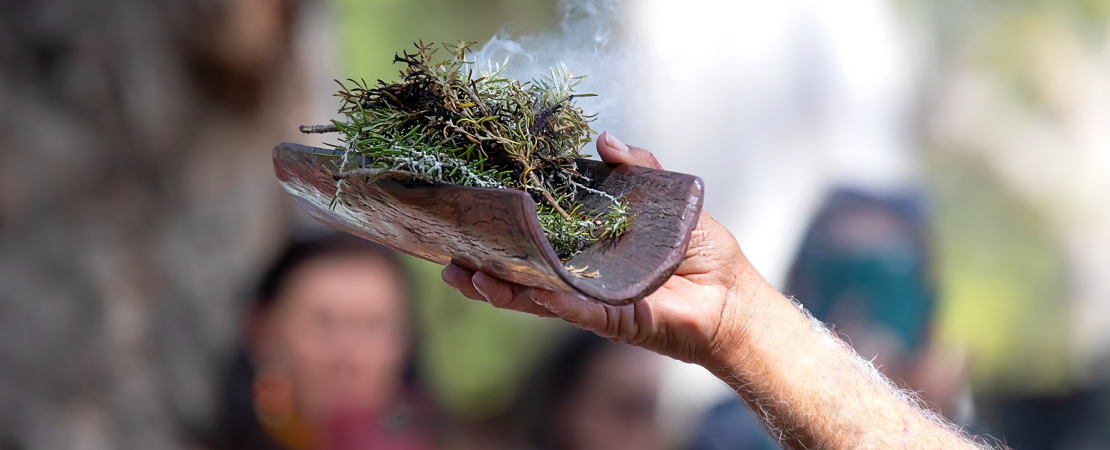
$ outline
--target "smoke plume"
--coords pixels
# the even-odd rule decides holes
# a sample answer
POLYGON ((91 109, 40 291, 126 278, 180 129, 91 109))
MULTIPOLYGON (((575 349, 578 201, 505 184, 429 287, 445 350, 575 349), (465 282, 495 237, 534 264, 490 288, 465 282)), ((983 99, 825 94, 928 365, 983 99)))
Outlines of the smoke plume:
POLYGON ((589 113, 598 113, 597 120, 590 125, 597 132, 610 131, 622 137, 631 132, 626 120, 625 105, 621 100, 625 98, 631 84, 627 75, 628 49, 622 36, 624 21, 624 6, 617 0, 561 0, 557 13, 562 17, 556 29, 536 35, 512 36, 505 27, 473 54, 481 71, 489 71, 492 66, 508 64, 504 74, 506 78, 526 81, 550 74, 550 69, 563 63, 576 75, 587 75, 575 92, 598 94, 598 97, 580 98, 577 103, 589 113))

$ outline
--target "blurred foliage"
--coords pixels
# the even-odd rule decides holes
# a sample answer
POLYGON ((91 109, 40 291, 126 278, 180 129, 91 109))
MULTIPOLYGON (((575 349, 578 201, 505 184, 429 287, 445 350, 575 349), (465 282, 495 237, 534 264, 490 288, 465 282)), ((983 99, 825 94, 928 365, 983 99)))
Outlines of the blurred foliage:
POLYGON ((442 42, 475 41, 484 44, 502 27, 514 34, 532 34, 554 26, 557 0, 336 0, 332 3, 340 48, 341 79, 352 78, 357 79, 364 78, 368 81, 394 79, 403 67, 392 64, 391 55, 403 49, 411 49, 414 42, 442 42))
MULTIPOLYGON (((989 32, 998 23, 1003 22, 1014 16, 1035 15, 1052 21, 1063 20, 1070 22, 1074 29, 1105 29, 1110 23, 1110 1, 1104 0, 899 0, 900 4, 911 9, 916 16, 925 18, 931 26, 959 32, 963 37, 978 32, 989 32)), ((948 35, 939 37, 950 40, 961 36, 948 35)))
POLYGON ((930 169, 934 180, 936 205, 935 224, 938 274, 941 284, 938 320, 942 340, 963 345, 970 357, 973 383, 981 393, 1017 390, 1047 392, 1063 390, 1069 381, 1068 300, 1062 254, 1046 223, 1031 206, 1013 197, 982 165, 950 155, 934 154, 930 169))
MULTIPOLYGON (((420 369, 435 395, 454 412, 477 419, 496 413, 509 401, 520 378, 545 352, 550 338, 559 326, 556 322, 495 309, 487 304, 466 299, 443 283, 439 274, 441 266, 407 257, 416 279, 417 314, 420 328, 420 369)), ((514 34, 532 34, 555 25, 556 0, 336 0, 332 3, 339 53, 340 71, 335 78, 365 79, 372 83, 378 79, 393 80, 404 66, 391 64, 393 54, 419 41, 430 42, 487 41, 504 26, 514 34)))
MULTIPOLYGON (((1059 50, 1063 46, 1074 42, 1089 52, 1097 51, 1096 47, 1104 43, 1105 37, 1102 33, 1110 22, 1110 14, 1103 12, 1095 16, 1085 16, 1074 10, 1061 11, 1053 9, 1032 8, 1010 11, 996 19, 991 25, 980 30, 981 36, 974 40, 963 58, 977 62, 1003 81, 1017 99, 1021 100, 1034 110, 1051 110, 1051 102, 1046 98, 1041 77, 1045 77, 1044 65, 1052 63, 1046 59, 1046 53, 1059 50)), ((1110 1, 1086 3, 1097 3, 1110 6, 1110 1)))
POLYGON ((938 47, 934 54, 939 57, 938 65, 969 64, 991 72, 1005 82, 1017 98, 1027 102, 1034 108, 1044 108, 1046 104, 1036 85, 1040 65, 1046 63, 1040 57, 1045 43, 1063 39, 1074 40, 1087 46, 1089 51, 1096 52, 1106 43, 1110 24, 1110 0, 901 0, 902 4, 914 18, 920 18, 938 47))
MULTIPOLYGON (((971 125, 959 144, 949 138, 932 142, 935 151, 927 152, 930 177, 936 196, 936 238, 941 289, 939 326, 943 339, 968 349, 975 389, 982 394, 1053 393, 1071 388, 1075 380, 1071 328, 1072 300, 1062 239, 1057 224, 1052 224, 1053 201, 1030 199, 1000 174, 1001 159, 1030 157, 1016 149, 990 147, 1006 140, 979 139, 976 133, 997 133, 1006 128, 981 129, 971 125)), ((1110 39, 1110 0, 901 0, 910 18, 923 27, 932 44, 929 67, 938 83, 950 83, 969 72, 995 83, 1000 97, 991 99, 994 112, 1017 108, 1027 122, 976 121, 970 123, 1002 123, 1014 130, 1057 129, 1063 125, 1057 92, 1051 91, 1066 70, 1058 64, 1078 60, 1095 61, 1107 52, 1110 39)), ((1045 151, 1066 152, 1064 147, 1045 151)))
POLYGON ((559 322, 514 312, 497 309, 486 303, 467 299, 441 281, 440 272, 443 266, 406 256, 415 279, 416 309, 420 331, 420 371, 436 396, 452 411, 475 419, 498 413, 510 401, 521 378, 547 352, 551 338, 562 327, 559 322))

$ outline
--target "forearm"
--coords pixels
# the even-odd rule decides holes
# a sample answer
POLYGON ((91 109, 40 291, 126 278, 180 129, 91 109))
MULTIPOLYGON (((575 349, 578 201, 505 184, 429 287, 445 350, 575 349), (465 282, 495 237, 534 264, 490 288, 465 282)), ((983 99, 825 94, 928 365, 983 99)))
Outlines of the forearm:
POLYGON ((733 298, 732 303, 746 306, 727 309, 726 321, 728 332, 723 334, 709 369, 728 383, 787 448, 977 448, 942 419, 918 407, 912 394, 901 392, 868 362, 858 357, 849 347, 768 285, 760 281, 743 303, 733 298))
POLYGON ((470 298, 487 301, 494 306, 545 316, 555 316, 607 338, 639 346, 679 359, 699 363, 730 384, 788 448, 898 448, 971 449, 977 447, 941 418, 917 406, 913 396, 901 393, 877 370, 767 284, 749 264, 732 235, 704 212, 691 236, 687 257, 671 279, 650 297, 630 305, 612 306, 557 292, 512 286, 488 275, 450 266, 444 270, 444 280, 470 298))

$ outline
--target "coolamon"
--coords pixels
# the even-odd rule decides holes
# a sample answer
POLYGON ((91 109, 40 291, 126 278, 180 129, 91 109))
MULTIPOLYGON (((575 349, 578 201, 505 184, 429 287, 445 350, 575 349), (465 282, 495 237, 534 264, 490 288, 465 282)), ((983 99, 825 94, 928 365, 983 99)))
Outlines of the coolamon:
MULTIPOLYGON (((332 157, 337 151, 287 143, 274 147, 273 158, 276 174, 285 189, 307 213, 326 225, 441 265, 452 263, 471 270, 480 270, 511 282, 578 294, 612 305, 628 304, 651 294, 671 276, 682 261, 703 204, 703 181, 695 176, 628 165, 613 165, 585 159, 576 160, 579 171, 594 182, 590 187, 628 201, 634 219, 620 238, 600 240, 566 261, 560 261, 546 237, 536 216, 536 205, 529 194, 521 190, 476 188, 444 184, 408 183, 384 179, 349 179, 342 196, 350 205, 339 202, 329 207, 337 187, 332 175, 339 172, 332 157)), ((604 208, 605 202, 600 197, 583 199, 586 208, 604 208)))

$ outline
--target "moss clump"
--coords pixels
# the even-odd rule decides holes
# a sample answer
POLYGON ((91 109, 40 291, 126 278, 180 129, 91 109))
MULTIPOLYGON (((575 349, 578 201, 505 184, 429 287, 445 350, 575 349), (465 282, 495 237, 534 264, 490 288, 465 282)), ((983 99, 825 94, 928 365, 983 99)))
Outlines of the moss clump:
POLYGON ((360 156, 364 166, 335 175, 339 183, 335 201, 341 201, 344 180, 351 176, 384 177, 489 188, 522 189, 532 194, 538 205, 539 220, 560 258, 569 258, 596 240, 620 236, 630 221, 627 202, 588 187, 590 181, 576 170, 575 160, 593 133, 588 124, 594 117, 584 113, 574 99, 594 94, 575 94, 574 88, 583 80, 561 65, 546 76, 523 83, 503 78, 503 64, 486 73, 476 73, 478 65, 466 59, 470 42, 444 46, 452 56, 433 62, 434 48, 421 42, 414 53, 395 54, 395 61, 405 64, 400 80, 392 84, 379 80, 377 86, 349 79, 350 87, 340 82, 341 112, 347 120, 333 122, 334 127, 302 127, 303 131, 338 131, 342 137, 335 147, 344 152, 339 167, 354 169, 360 156), (601 196, 611 203, 604 211, 586 212, 577 201, 587 195, 601 196))

